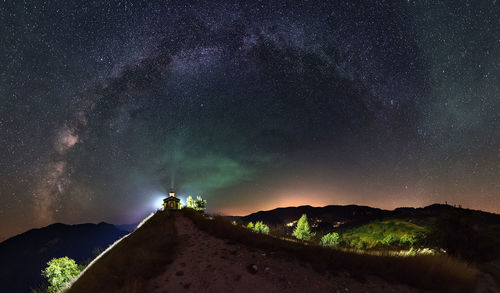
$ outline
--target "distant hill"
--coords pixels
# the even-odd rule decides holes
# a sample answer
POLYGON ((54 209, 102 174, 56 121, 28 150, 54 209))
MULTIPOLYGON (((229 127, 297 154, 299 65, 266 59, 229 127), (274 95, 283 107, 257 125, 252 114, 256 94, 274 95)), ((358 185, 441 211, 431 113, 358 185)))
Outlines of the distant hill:
POLYGON ((313 219, 320 219, 324 222, 334 224, 338 222, 342 223, 363 222, 391 215, 391 211, 365 206, 349 205, 344 206, 332 205, 321 207, 314 207, 306 205, 308 206, 291 207, 279 208, 267 211, 261 211, 239 218, 244 221, 249 222, 262 221, 268 224, 275 225, 283 225, 298 220, 302 214, 307 214, 308 218, 313 219))
POLYGON ((40 271, 44 268, 49 260, 55 257, 67 256, 75 260, 77 263, 82 264, 92 258, 95 254, 104 249, 128 232, 119 229, 113 225, 102 222, 98 224, 90 224, 68 225, 58 223, 37 229, 33 229, 21 234, 8 239, 0 243, 0 287, 2 292, 30 292, 30 288, 37 288, 43 281, 40 271))
MULTIPOLYGON (((471 261, 485 261, 500 258, 500 215, 482 211, 462 208, 444 204, 434 204, 420 208, 401 207, 391 211, 357 205, 316 207, 306 206, 279 208, 267 211, 261 211, 237 218, 245 223, 250 222, 262 221, 271 225, 281 226, 296 222, 302 214, 306 214, 313 223, 313 230, 322 234, 333 231, 345 233, 346 239, 353 230, 358 237, 364 226, 369 227, 377 220, 388 220, 392 223, 400 223, 399 220, 408 221, 407 226, 411 223, 424 227, 429 231, 426 245, 437 246, 445 249, 450 254, 471 261)), ((284 227, 289 233, 293 227, 284 227)))
POLYGON ((321 207, 303 206, 278 208, 267 211, 261 211, 238 218, 245 222, 249 222, 262 221, 268 224, 275 225, 283 225, 298 220, 302 214, 307 214, 308 218, 313 219, 320 219, 324 222, 331 223, 341 222, 345 224, 359 224, 376 219, 381 219, 386 217, 405 218, 412 218, 416 220, 431 221, 446 214, 453 213, 457 213, 465 217, 478 224, 496 225, 500 225, 500 215, 477 210, 465 209, 443 204, 435 204, 420 208, 401 207, 391 211, 366 206, 350 205, 332 205, 321 207))
POLYGON ((500 225, 500 215, 479 210, 467 209, 462 208, 444 204, 433 204, 428 206, 420 208, 402 207, 398 208, 390 212, 394 216, 402 217, 425 218, 434 218, 447 214, 453 213, 467 218, 477 223, 481 223, 491 225, 500 225))

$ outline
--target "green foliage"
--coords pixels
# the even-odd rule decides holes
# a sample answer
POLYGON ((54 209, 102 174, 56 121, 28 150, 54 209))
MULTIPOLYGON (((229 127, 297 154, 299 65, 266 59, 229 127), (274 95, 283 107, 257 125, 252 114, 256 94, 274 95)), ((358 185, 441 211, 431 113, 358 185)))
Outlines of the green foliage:
POLYGON ((186 199, 187 207, 190 208, 194 209, 195 207, 194 201, 192 197, 193 196, 188 196, 187 201, 186 199))
POLYGON ((46 264, 48 265, 42 272, 42 276, 46 277, 49 283, 48 292, 56 292, 62 289, 73 279, 79 275, 83 268, 81 265, 76 264, 74 260, 67 257, 63 257, 59 258, 54 258, 46 264))
POLYGON ((269 234, 270 228, 269 230, 269 226, 268 226, 261 221, 259 221, 255 223, 255 225, 251 222, 248 223, 246 227, 254 232, 258 233, 269 234))
POLYGON ((258 233, 269 234, 269 226, 268 226, 261 221, 257 221, 259 222, 256 222, 253 230, 258 233))
POLYGON ((315 234, 311 232, 309 224, 307 218, 306 214, 303 214, 299 220, 296 227, 293 232, 292 235, 298 239, 300 240, 309 241, 314 235, 315 234))
POLYGON ((329 233, 323 236, 320 241, 320 245, 330 247, 337 247, 340 242, 340 237, 338 233, 334 232, 330 233, 329 233))
POLYGON ((196 200, 194 202, 195 210, 202 211, 204 211, 206 209, 207 201, 203 199, 202 198, 201 196, 197 196, 196 200))
POLYGON ((399 240, 400 240, 401 244, 408 244, 412 246, 414 245, 414 244, 417 240, 417 236, 410 236, 406 234, 402 235, 404 236, 401 236, 399 240))
POLYGON ((358 249, 362 249, 366 247, 365 246, 364 242, 359 241, 357 242, 356 242, 354 247, 358 249))
POLYGON ((377 220, 364 225, 347 230, 342 235, 342 240, 347 246, 359 248, 365 248, 370 249, 381 245, 384 246, 397 246, 410 247, 416 245, 422 239, 424 239, 428 229, 410 222, 398 219, 389 219, 382 221, 377 220))
POLYGON ((388 235, 384 237, 381 241, 382 244, 385 245, 391 245, 397 242, 399 242, 399 238, 396 235, 392 234, 388 234, 388 235))
POLYGON ((187 205, 185 205, 189 208, 191 208, 198 211, 203 211, 206 209, 207 201, 202 198, 201 196, 197 196, 197 197, 198 198, 194 199, 190 196, 188 196, 188 197, 186 200, 187 205))
POLYGON ((202 198, 201 196, 197 196, 196 200, 194 202, 195 209, 199 211, 204 211, 206 209, 207 201, 202 198))

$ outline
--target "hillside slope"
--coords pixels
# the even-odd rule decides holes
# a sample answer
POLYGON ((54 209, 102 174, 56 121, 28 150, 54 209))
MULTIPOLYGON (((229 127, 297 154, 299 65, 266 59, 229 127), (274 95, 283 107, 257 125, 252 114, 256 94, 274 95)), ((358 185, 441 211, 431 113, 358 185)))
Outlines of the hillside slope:
POLYGON ((346 292, 415 292, 414 286, 423 289, 437 289, 448 292, 470 291, 475 280, 476 270, 450 257, 419 257, 398 258, 394 257, 362 255, 281 240, 270 236, 254 233, 233 223, 226 217, 209 217, 188 209, 180 212, 158 212, 139 228, 102 255, 74 282, 69 292, 257 292, 274 292, 282 290, 293 292, 346 292))
POLYGON ((220 239, 198 229, 191 220, 180 214, 176 216, 175 223, 178 232, 179 244, 174 261, 158 276, 150 283, 147 292, 276 292, 284 290, 290 292, 417 292, 417 290, 398 284, 390 284, 379 279, 373 277, 363 282, 350 278, 346 273, 330 273, 322 274, 312 269, 311 265, 291 257, 280 256, 234 242, 220 239))
POLYGON ((143 289, 147 287, 151 279, 165 270, 168 264, 172 262, 176 255, 177 245, 177 234, 174 219, 170 213, 164 212, 157 212, 132 233, 122 239, 98 257, 92 264, 88 266, 70 288, 69 292, 148 292, 143 289))

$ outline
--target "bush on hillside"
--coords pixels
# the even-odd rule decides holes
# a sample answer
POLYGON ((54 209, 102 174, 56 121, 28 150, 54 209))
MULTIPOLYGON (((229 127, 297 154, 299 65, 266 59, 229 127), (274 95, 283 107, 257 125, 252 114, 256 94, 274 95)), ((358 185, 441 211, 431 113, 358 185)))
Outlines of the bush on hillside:
POLYGON ((388 235, 384 237, 381 241, 382 244, 385 245, 394 245, 394 244, 399 242, 399 239, 396 235, 392 234, 388 234, 388 235))
POLYGON ((46 277, 49 283, 48 292, 56 292, 66 287, 67 284, 76 277, 78 276, 83 269, 83 266, 78 265, 74 260, 67 257, 62 257, 60 258, 54 258, 47 263, 48 266, 42 271, 42 276, 46 277))
POLYGON ((405 245, 406 244, 411 244, 409 245, 413 246, 417 240, 417 238, 413 236, 410 236, 406 234, 405 234, 399 239, 401 244, 405 245))
POLYGON ((257 221, 255 225, 253 230, 258 233, 269 234, 269 226, 268 226, 261 221, 257 221))
POLYGON ((191 208, 198 211, 203 211, 206 209, 207 201, 202 198, 201 196, 197 196, 197 197, 198 198, 194 199, 190 196, 188 196, 188 197, 186 200, 187 205, 185 205, 189 208, 191 208))
POLYGON ((323 236, 320 241, 320 245, 330 247, 336 247, 339 245, 340 241, 340 237, 338 233, 334 232, 330 233, 329 233, 323 236))
POLYGON ((255 223, 255 225, 251 222, 248 223, 246 227, 254 232, 258 233, 269 234, 270 229, 268 225, 265 224, 261 221, 259 221, 255 223))

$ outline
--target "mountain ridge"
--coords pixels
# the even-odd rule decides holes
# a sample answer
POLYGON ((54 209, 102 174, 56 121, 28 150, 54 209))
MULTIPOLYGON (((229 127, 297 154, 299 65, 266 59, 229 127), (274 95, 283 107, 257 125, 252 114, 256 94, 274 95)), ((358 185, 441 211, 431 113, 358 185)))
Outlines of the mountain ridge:
POLYGON ((84 263, 92 258, 98 253, 120 238, 129 233, 128 232, 120 230, 113 225, 103 222, 95 224, 91 223, 77 224, 71 225, 60 223, 56 223, 40 228, 34 228, 0 242, 0 258, 2 261, 0 264, 0 280, 1 288, 7 292, 29 292, 30 288, 36 288, 44 282, 40 273, 46 266, 46 262, 55 257, 67 256, 73 259, 79 263, 84 263))

